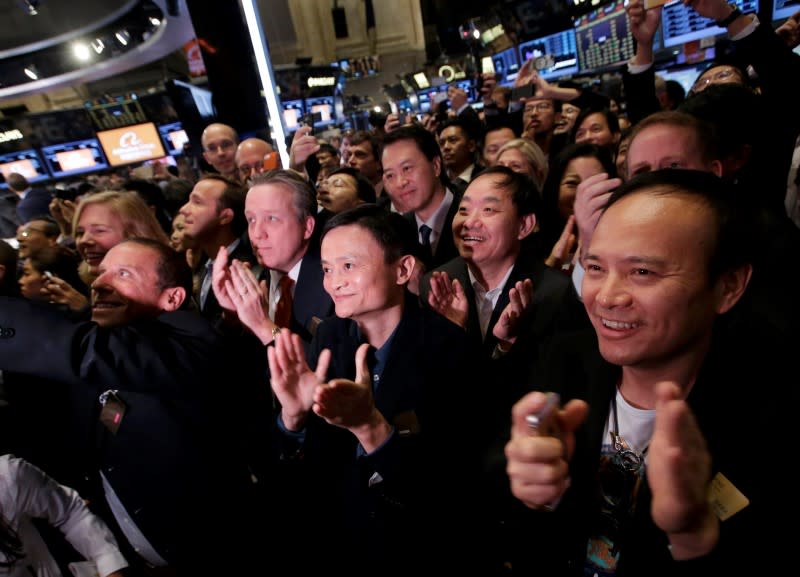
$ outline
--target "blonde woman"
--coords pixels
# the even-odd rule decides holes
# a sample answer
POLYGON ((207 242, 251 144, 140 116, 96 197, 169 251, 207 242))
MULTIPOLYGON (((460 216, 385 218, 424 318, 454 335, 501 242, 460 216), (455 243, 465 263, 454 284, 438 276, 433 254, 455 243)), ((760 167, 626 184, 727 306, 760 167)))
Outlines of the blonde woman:
POLYGON ((516 138, 505 143, 497 153, 497 164, 508 167, 514 171, 528 175, 536 185, 540 198, 548 171, 548 161, 544 153, 537 144, 526 138, 516 138))
MULTIPOLYGON (((137 193, 126 191, 106 191, 83 196, 77 206, 72 225, 77 249, 82 258, 79 268, 80 277, 89 287, 99 273, 99 266, 106 253, 114 246, 123 240, 134 237, 140 237, 156 240, 168 245, 169 239, 151 210, 137 193)), ((79 311, 89 306, 87 298, 62 279, 54 277, 45 286, 50 301, 67 305, 71 310, 79 311)))

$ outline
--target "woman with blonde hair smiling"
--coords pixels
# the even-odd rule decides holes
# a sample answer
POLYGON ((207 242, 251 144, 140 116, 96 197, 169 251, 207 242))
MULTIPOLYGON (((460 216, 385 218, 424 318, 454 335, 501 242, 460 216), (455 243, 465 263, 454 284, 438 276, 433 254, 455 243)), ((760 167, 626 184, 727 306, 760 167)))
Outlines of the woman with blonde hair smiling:
POLYGON ((540 196, 548 173, 548 162, 544 153, 537 144, 525 138, 516 138, 505 143, 498 152, 497 163, 512 169, 516 172, 528 175, 536 185, 540 196))
MULTIPOLYGON (((152 211, 138 194, 128 191, 106 191, 83 196, 76 209, 72 226, 77 249, 83 260, 79 266, 79 271, 82 279, 89 287, 99 273, 99 266, 106 253, 118 243, 129 238, 138 237, 153 239, 169 245, 169 239, 152 211)), ((61 279, 55 277, 46 284, 49 301, 65 304, 72 310, 81 310, 89 305, 85 296, 61 279)))

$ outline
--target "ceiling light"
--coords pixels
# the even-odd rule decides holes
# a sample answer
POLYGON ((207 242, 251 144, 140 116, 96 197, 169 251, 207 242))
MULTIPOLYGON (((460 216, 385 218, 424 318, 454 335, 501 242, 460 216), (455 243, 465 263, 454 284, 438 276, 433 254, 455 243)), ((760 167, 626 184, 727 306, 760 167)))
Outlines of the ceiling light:
POLYGON ((27 12, 30 16, 34 16, 38 15, 38 7, 41 1, 37 0, 24 0, 25 7, 27 12))
POLYGON ((149 21, 152 26, 157 27, 160 25, 161 21, 159 18, 154 17, 150 16, 152 17, 149 17, 149 21))
POLYGON ((130 33, 126 30, 119 30, 115 35, 116 39, 121 45, 126 46, 130 40, 130 33))
POLYGON ((31 65, 27 67, 24 70, 25 75, 32 80, 38 80, 39 77, 38 72, 35 66, 31 65))
POLYGON ((91 55, 90 52, 89 47, 85 44, 81 42, 75 42, 72 47, 73 53, 78 60, 84 62, 89 60, 91 55))

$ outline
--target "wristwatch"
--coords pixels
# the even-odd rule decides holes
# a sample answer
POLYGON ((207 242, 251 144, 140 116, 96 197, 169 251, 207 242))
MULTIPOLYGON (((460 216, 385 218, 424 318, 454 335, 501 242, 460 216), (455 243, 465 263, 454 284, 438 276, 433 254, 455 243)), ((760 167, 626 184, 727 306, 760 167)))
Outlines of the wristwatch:
POLYGON ((715 22, 718 27, 727 28, 735 20, 742 15, 741 11, 738 7, 733 4, 728 4, 733 8, 732 12, 728 16, 721 20, 718 20, 715 22))

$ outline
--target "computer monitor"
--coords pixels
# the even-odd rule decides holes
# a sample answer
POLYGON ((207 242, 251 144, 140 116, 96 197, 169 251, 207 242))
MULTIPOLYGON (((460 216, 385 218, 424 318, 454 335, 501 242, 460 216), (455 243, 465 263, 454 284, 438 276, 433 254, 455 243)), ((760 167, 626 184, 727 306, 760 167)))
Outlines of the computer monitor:
POLYGON ((534 66, 542 77, 546 79, 556 78, 564 75, 577 73, 579 69, 579 63, 576 42, 575 30, 570 29, 519 44, 519 52, 521 67, 528 59, 534 59, 534 66))
POLYGON ((314 123, 318 126, 327 126, 336 122, 334 103, 334 96, 321 96, 323 97, 307 98, 305 100, 305 107, 306 113, 320 113, 319 121, 314 123))
POLYGON ((782 20, 789 17, 800 9, 800 1, 796 0, 773 0, 773 21, 782 20))
POLYGON ((477 95, 475 87, 471 79, 461 79, 463 80, 458 80, 453 83, 459 88, 465 91, 467 95, 469 102, 475 102, 477 99, 477 95))
POLYGON ((694 83, 701 73, 705 68, 705 65, 695 66, 669 70, 659 70, 655 73, 666 80, 674 80, 681 84, 687 94, 691 89, 694 83))
POLYGON ((287 130, 291 132, 296 130, 300 125, 300 123, 305 112, 305 108, 303 100, 289 100, 281 102, 282 106, 284 122, 287 130))
MULTIPOLYGON (((39 182, 50 178, 50 176, 41 160, 38 153, 33 149, 19 151, 10 153, 0 154, 0 173, 7 179, 11 173, 18 173, 23 175, 31 183, 39 182)), ((0 187, 7 188, 7 184, 3 182, 0 187)))
POLYGON ((42 147, 42 152, 53 178, 57 179, 107 169, 108 164, 103 154, 99 141, 95 138, 42 147))
MULTIPOLYGON (((727 33, 725 29, 716 26, 713 20, 701 16, 689 6, 686 6, 679 0, 665 5, 662 10, 662 30, 664 47, 668 48, 696 40, 700 40, 727 33)), ((758 12, 758 0, 731 0, 743 12, 758 12)))
POLYGON ((187 133, 180 122, 175 122, 167 124, 159 125, 158 129, 168 154, 172 156, 179 156, 183 154, 184 150, 184 145, 189 141, 189 137, 187 133))
POLYGON ((145 161, 166 156, 166 152, 154 123, 148 122, 110 130, 100 131, 97 135, 110 166, 117 166, 145 161))
POLYGON ((520 62, 518 52, 515 47, 511 47, 495 54, 492 57, 493 64, 497 80, 497 84, 501 86, 508 86, 513 84, 519 74, 520 62))
POLYGON ((630 59, 634 55, 635 44, 629 28, 627 16, 623 0, 617 0, 581 17, 575 21, 575 31, 581 72, 593 71, 616 66, 630 59))

